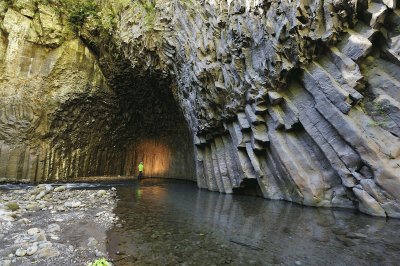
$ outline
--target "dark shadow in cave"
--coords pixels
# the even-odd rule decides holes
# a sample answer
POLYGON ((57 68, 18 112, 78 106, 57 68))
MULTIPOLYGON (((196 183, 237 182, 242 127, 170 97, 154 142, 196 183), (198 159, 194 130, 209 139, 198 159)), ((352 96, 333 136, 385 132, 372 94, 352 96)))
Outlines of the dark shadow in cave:
POLYGON ((254 196, 263 197, 263 195, 260 187, 258 183, 257 179, 249 179, 245 178, 243 180, 238 188, 233 188, 233 194, 240 195, 245 195, 254 196))
POLYGON ((153 74, 142 78, 130 77, 126 78, 121 82, 117 83, 115 88, 118 104, 117 118, 112 125, 112 134, 116 145, 125 151, 124 156, 125 163, 122 168, 122 175, 136 175, 138 162, 143 161, 145 166, 144 173, 145 176, 170 178, 194 179, 193 146, 189 130, 182 111, 175 100, 171 90, 170 81, 153 74))

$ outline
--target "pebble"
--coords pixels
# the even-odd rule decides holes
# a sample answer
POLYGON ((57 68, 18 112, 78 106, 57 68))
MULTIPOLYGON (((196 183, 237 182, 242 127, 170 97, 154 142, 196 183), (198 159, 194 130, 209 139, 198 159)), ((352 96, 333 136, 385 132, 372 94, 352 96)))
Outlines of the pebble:
POLYGON ((44 241, 46 240, 46 236, 44 231, 42 229, 36 228, 32 228, 27 231, 28 235, 33 236, 36 242, 37 241, 44 241))
POLYGON ((79 201, 68 201, 64 203, 64 205, 65 207, 76 208, 81 206, 81 202, 79 201))
POLYGON ((87 244, 89 247, 94 246, 98 244, 98 242, 94 237, 90 237, 88 240, 88 244, 87 244))
POLYGON ((27 231, 28 235, 34 236, 35 235, 40 233, 41 231, 41 229, 37 228, 32 228, 27 231))
POLYGON ((35 198, 37 200, 39 200, 43 198, 46 194, 46 192, 45 191, 41 191, 35 198))
POLYGON ((15 253, 16 256, 21 257, 25 256, 27 252, 25 249, 19 248, 18 248, 15 253))
POLYGON ((27 218, 23 218, 18 221, 23 224, 27 224, 30 223, 30 219, 29 221, 27 218))
POLYGON ((301 261, 297 261, 296 260, 295 265, 302 265, 301 261))
POLYGON ((49 233, 59 232, 61 229, 59 225, 55 223, 48 225, 47 229, 49 233))
POLYGON ((60 254, 60 252, 56 249, 52 247, 46 247, 41 249, 37 252, 37 256, 41 258, 48 258, 61 255, 60 254))
POLYGON ((11 260, 3 260, 1 264, 1 265, 6 266, 10 266, 11 264, 11 260))
POLYGON ((38 251, 38 247, 37 245, 33 245, 27 249, 26 252, 27 255, 30 256, 34 254, 38 251))
POLYGON ((51 186, 53 185, 47 184, 45 186, 45 191, 48 192, 52 191, 54 188, 51 186))
MULTIPOLYGON (((113 223, 117 223, 118 219, 112 212, 112 204, 114 204, 113 193, 116 189, 93 191, 78 191, 70 190, 65 186, 61 186, 53 187, 49 185, 41 185, 32 189, 22 190, 10 196, 6 196, 0 200, 0 228, 5 230, 6 234, 0 234, 0 240, 9 237, 8 231, 13 227, 17 226, 26 230, 19 233, 15 236, 13 245, 12 254, 6 253, 0 260, 0 266, 19 263, 23 260, 19 257, 31 256, 37 260, 60 256, 73 253, 77 251, 75 247, 66 243, 61 245, 59 235, 61 231, 60 224, 65 222, 78 221, 81 219, 90 219, 90 214, 85 214, 85 211, 93 209, 97 211, 95 222, 101 223, 103 227, 111 227, 113 223), (32 212, 38 212, 38 215, 47 215, 51 217, 38 223, 36 215, 29 218, 32 219, 22 218, 24 214, 31 215, 32 212), (18 204, 19 208, 13 212, 7 207, 6 203, 11 204, 18 204), (39 212, 42 208, 46 212, 39 212), (67 210, 64 214, 61 211, 67 210), (34 223, 37 227, 32 226, 34 223), (71 221, 71 214, 73 217, 71 221)), ((99 242, 96 238, 92 237, 86 241, 88 247, 82 250, 86 252, 91 252, 91 256, 95 255, 99 258, 106 256, 103 252, 97 249, 99 242)))
POLYGON ((97 196, 101 197, 102 196, 106 195, 107 192, 104 190, 101 190, 97 191, 97 196))
POLYGON ((64 185, 57 187, 54 189, 54 192, 61 192, 66 190, 66 186, 62 186, 64 185))
POLYGON ((96 249, 95 248, 95 253, 96 257, 103 257, 106 255, 104 253, 96 249))
POLYGON ((38 246, 40 249, 52 247, 54 245, 50 242, 46 241, 39 243, 38 246))

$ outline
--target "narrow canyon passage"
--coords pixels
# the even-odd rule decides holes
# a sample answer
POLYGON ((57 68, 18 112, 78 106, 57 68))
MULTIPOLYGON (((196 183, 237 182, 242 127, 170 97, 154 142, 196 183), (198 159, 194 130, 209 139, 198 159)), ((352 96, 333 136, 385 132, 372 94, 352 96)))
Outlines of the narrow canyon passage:
POLYGON ((120 217, 121 227, 115 227, 107 232, 107 248, 110 256, 116 265, 241 265, 324 265, 328 263, 332 265, 393 265, 397 263, 397 254, 400 244, 397 234, 397 229, 400 225, 400 221, 393 219, 387 220, 374 218, 351 211, 310 208, 287 202, 277 201, 267 201, 257 197, 233 195, 225 195, 196 188, 193 183, 176 180, 146 179, 141 181, 117 186, 117 197, 118 201, 115 213, 120 217))

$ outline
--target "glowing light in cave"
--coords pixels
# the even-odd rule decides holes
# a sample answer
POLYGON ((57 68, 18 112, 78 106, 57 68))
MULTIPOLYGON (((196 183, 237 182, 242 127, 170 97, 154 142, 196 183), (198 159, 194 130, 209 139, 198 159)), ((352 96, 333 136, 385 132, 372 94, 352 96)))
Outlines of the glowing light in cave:
POLYGON ((167 173, 171 166, 171 151, 169 147, 164 143, 160 141, 156 140, 144 140, 139 143, 137 147, 135 147, 136 159, 136 165, 138 165, 140 161, 144 161, 144 176, 159 177, 163 177, 167 173))

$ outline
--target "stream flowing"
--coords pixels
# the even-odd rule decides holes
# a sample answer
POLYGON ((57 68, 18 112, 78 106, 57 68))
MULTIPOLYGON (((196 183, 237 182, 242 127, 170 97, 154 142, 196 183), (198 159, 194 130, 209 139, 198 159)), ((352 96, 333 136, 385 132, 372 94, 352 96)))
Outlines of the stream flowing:
POLYGON ((397 265, 400 257, 400 220, 371 217, 351 210, 339 210, 324 208, 311 208, 288 202, 267 200, 258 197, 222 194, 199 189, 191 182, 161 179, 145 179, 116 185, 118 202, 115 211, 122 221, 107 233, 107 249, 116 265, 301 265, 397 265))

